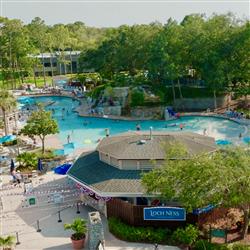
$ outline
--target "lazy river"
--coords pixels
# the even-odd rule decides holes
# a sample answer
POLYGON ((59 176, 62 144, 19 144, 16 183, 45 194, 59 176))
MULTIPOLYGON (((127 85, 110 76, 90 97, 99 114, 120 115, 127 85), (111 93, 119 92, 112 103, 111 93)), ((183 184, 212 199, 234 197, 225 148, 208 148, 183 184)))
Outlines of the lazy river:
POLYGON ((74 109, 79 106, 79 102, 69 97, 53 96, 41 96, 39 97, 27 97, 19 99, 20 108, 28 103, 43 103, 48 104, 45 109, 48 110, 53 111, 53 117, 57 120, 60 131, 58 136, 63 145, 67 142, 67 138, 69 134, 71 142, 74 142, 76 148, 85 147, 91 148, 95 147, 99 139, 105 136, 105 129, 108 128, 110 132, 110 136, 116 134, 130 130, 135 131, 138 123, 140 124, 141 130, 147 130, 152 126, 153 130, 176 131, 180 131, 180 124, 184 124, 184 128, 183 131, 190 131, 202 134, 205 128, 207 132, 207 135, 213 137, 217 140, 229 140, 233 142, 239 140, 239 134, 245 134, 245 127, 233 121, 227 119, 214 117, 192 116, 188 116, 182 117, 176 120, 169 121, 159 120, 129 121, 131 120, 115 120, 106 118, 84 117, 79 116, 77 112, 74 112, 74 109), (62 117, 62 113, 64 113, 63 118, 62 117))

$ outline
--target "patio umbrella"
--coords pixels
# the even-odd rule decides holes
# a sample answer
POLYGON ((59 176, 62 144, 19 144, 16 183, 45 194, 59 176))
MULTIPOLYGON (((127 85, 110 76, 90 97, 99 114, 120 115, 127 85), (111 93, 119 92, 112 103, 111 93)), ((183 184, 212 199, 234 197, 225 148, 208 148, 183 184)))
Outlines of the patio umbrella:
POLYGON ((42 171, 43 169, 42 162, 40 158, 38 160, 38 171, 42 171))
POLYGON ((15 166, 13 159, 11 159, 10 167, 10 171, 12 174, 13 170, 14 172, 15 166))

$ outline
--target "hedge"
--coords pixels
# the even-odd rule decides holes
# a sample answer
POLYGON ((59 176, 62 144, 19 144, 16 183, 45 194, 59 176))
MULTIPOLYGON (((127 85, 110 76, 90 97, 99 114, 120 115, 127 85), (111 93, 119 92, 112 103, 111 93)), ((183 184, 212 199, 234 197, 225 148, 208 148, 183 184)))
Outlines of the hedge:
POLYGON ((169 229, 157 228, 157 229, 150 227, 136 227, 125 224, 120 220, 116 218, 109 218, 108 223, 110 232, 116 236, 118 238, 122 240, 134 242, 158 243, 166 243, 171 236, 171 232, 169 229))

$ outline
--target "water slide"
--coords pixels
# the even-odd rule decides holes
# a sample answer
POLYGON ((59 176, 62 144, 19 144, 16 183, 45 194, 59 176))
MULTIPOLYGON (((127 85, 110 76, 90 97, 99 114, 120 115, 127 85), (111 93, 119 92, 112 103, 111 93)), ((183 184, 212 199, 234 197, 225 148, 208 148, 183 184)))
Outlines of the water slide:
POLYGON ((172 116, 176 117, 177 113, 172 110, 174 109, 168 108, 167 108, 169 115, 172 116))

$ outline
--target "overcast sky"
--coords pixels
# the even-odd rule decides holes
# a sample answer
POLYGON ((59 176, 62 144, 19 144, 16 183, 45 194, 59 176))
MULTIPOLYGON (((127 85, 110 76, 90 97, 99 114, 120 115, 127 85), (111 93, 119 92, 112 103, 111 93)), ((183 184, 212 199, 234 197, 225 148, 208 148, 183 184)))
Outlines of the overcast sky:
POLYGON ((205 13, 208 17, 213 13, 223 14, 222 13, 232 12, 241 18, 249 18, 250 14, 250 0, 237 0, 233 1, 229 0, 213 0, 209 1, 203 0, 180 0, 171 1, 165 0, 108 0, 94 0, 90 1, 78 0, 70 0, 66 1, 54 0, 0 0, 1 4, 0 7, 1 15, 11 18, 17 18, 22 20, 26 23, 30 22, 34 17, 38 16, 45 20, 47 24, 66 23, 78 21, 82 21, 89 26, 103 27, 118 26, 124 24, 136 24, 149 23, 155 21, 165 23, 167 19, 171 17, 179 21, 183 19, 185 15, 193 13, 205 13))

